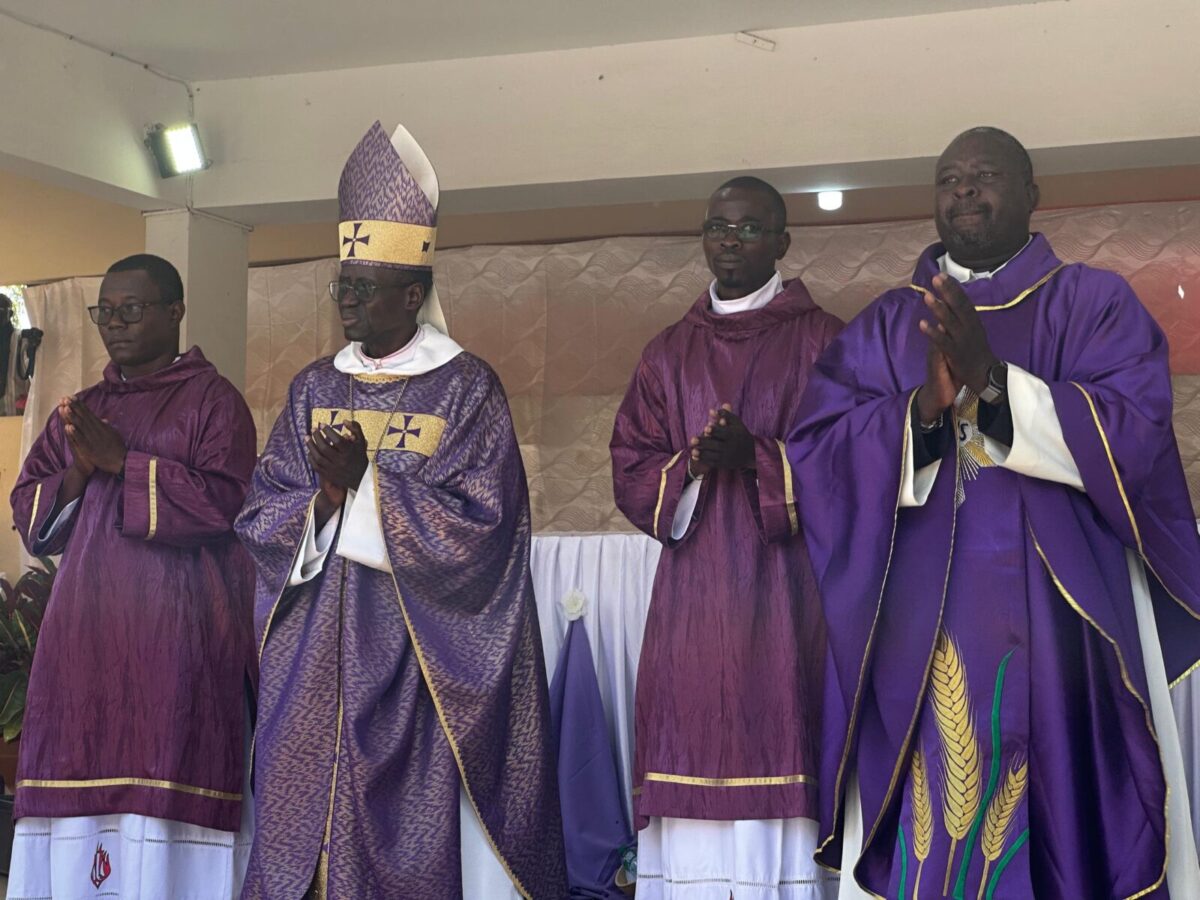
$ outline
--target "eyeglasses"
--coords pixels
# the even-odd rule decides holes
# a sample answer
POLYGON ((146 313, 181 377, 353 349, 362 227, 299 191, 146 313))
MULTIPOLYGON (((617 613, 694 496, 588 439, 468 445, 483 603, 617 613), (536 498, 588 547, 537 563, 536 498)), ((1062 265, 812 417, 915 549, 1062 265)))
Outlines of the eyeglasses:
POLYGON ((90 317, 94 324, 101 326, 109 324, 115 313, 124 324, 134 324, 141 321, 146 307, 171 305, 172 301, 151 301, 153 302, 132 303, 115 306, 101 305, 91 306, 87 308, 90 317))
POLYGON ((366 279, 359 279, 353 282, 346 280, 339 280, 331 281, 328 286, 329 293, 334 302, 339 302, 347 292, 352 292, 359 302, 367 302, 379 290, 397 289, 406 288, 415 282, 407 281, 400 284, 390 285, 382 285, 366 279))
POLYGON ((733 234, 739 241, 746 243, 759 241, 765 233, 780 233, 785 229, 777 228, 769 228, 760 223, 752 222, 737 224, 710 220, 702 224, 702 233, 705 238, 715 240, 722 240, 733 234))

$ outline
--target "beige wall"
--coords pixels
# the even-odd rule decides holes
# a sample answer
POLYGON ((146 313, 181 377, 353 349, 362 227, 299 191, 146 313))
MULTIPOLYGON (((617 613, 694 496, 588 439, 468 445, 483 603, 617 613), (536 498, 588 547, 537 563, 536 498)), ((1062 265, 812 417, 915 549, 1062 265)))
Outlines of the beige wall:
MULTIPOLYGON (((368 123, 403 121, 434 160, 447 204, 456 192, 476 192, 468 212, 519 208, 528 195, 553 193, 559 206, 579 206, 579 195, 600 184, 607 202, 674 199, 670 193, 650 194, 643 179, 676 178, 702 173, 892 162, 889 171, 901 171, 905 160, 935 158, 953 134, 980 121, 1010 128, 1033 149, 1098 147, 1133 142, 1195 139, 1200 133, 1191 96, 1200 80, 1200 56, 1194 51, 1200 6, 1195 0, 1072 0, 770 31, 774 52, 751 49, 728 34, 689 39, 200 83, 195 106, 217 165, 195 180, 196 205, 226 211, 333 200, 342 163, 368 123)), ((1146 158, 1122 165, 1161 165, 1146 158)), ((816 187, 797 180, 791 190, 816 187)))
MULTIPOLYGON (((1200 127, 1192 97, 1200 80, 1200 56, 1195 51, 1200 5, 1194 0, 1069 0, 771 30, 772 53, 749 47, 729 33, 684 39, 195 83, 195 111, 213 167, 195 177, 191 193, 196 207, 254 223, 327 221, 335 217, 337 176, 347 155, 369 121, 404 122, 436 161, 448 214, 687 199, 706 192, 680 186, 692 179, 748 169, 766 170, 789 191, 926 183, 928 165, 952 135, 981 119, 1014 130, 1042 159, 1055 156, 1059 172, 1195 163, 1200 127)), ((0 32, 0 60, 20 77, 0 81, 0 166, 77 190, 86 181, 98 196, 144 210, 181 205, 188 181, 158 179, 141 140, 145 124, 187 117, 186 88, 70 41, 7 22, 0 32)))
POLYGON ((101 273, 116 259, 143 250, 144 228, 142 216, 138 210, 0 171, 0 284, 25 283, 101 273))

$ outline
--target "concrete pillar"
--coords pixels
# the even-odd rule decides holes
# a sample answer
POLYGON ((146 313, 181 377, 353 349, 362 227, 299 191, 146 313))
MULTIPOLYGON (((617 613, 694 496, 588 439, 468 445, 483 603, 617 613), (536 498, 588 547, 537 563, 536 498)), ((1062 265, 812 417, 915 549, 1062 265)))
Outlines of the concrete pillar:
POLYGON ((251 228, 200 212, 183 209, 146 213, 146 252, 166 258, 178 268, 184 284, 186 312, 181 331, 181 350, 197 344, 218 370, 240 390, 244 390, 246 369, 248 276, 248 233, 251 228))

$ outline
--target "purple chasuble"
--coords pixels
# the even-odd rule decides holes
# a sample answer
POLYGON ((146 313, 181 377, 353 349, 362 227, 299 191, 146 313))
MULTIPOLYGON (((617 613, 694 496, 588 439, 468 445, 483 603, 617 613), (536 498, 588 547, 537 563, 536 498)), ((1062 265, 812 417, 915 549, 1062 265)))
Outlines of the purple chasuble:
POLYGON ((110 363, 100 383, 81 392, 79 399, 120 433, 128 449, 123 479, 96 470, 70 519, 46 541, 37 540, 55 506, 58 490, 73 460, 57 410, 31 449, 11 497, 15 523, 31 555, 63 555, 41 630, 31 676, 21 741, 15 817, 60 817, 128 813, 170 819, 233 832, 239 829, 242 802, 246 684, 255 667, 251 610, 254 569, 233 534, 232 523, 243 502, 254 465, 256 440, 252 418, 239 392, 194 347, 173 364, 153 374, 123 382, 118 367, 110 363))
MULTIPOLYGON (((1165 897, 1166 788, 1149 701, 1124 548, 1136 550, 1146 565, 1169 680, 1183 676, 1200 656, 1200 546, 1171 423, 1171 391, 1165 338, 1125 281, 1112 272, 1061 263, 1041 235, 991 279, 962 286, 981 314, 994 353, 1045 381, 1086 492, 994 466, 978 441, 952 442, 924 506, 898 508, 910 404, 925 375, 926 340, 917 328, 943 246, 928 247, 918 263, 913 286, 885 293, 853 321, 816 364, 788 453, 805 488, 799 499, 828 623, 830 648, 823 739, 820 862, 839 867, 846 783, 856 773, 862 797, 864 847, 853 877, 875 894, 892 898, 1165 897)), ((976 403, 965 403, 953 418, 956 435, 971 437, 976 403)))
POLYGON ((633 524, 665 544, 656 575, 638 671, 635 708, 635 811, 639 830, 654 816, 722 820, 815 817, 824 627, 795 504, 793 484, 782 441, 795 417, 810 366, 842 324, 819 308, 797 278, 763 308, 726 315, 713 313, 706 290, 681 321, 662 332, 646 348, 617 416, 611 445, 616 503, 633 524), (671 540, 672 521, 687 480, 689 441, 707 426, 709 410, 727 401, 755 438, 756 471, 714 471, 703 479, 693 520, 680 541, 671 540))
POLYGON ((418 376, 346 375, 324 358, 298 374, 254 476, 252 490, 236 528, 259 566, 255 615, 262 671, 255 753, 256 833, 243 898, 302 898, 320 867, 318 886, 328 897, 461 898, 459 791, 463 784, 493 846, 521 895, 534 900, 559 900, 568 893, 545 671, 529 569, 530 517, 525 477, 504 392, 494 372, 478 358, 464 352, 439 368, 418 376), (393 576, 329 552, 320 575, 300 586, 286 587, 319 484, 304 451, 306 437, 317 423, 345 424, 352 417, 361 424, 375 465, 378 505, 393 576))

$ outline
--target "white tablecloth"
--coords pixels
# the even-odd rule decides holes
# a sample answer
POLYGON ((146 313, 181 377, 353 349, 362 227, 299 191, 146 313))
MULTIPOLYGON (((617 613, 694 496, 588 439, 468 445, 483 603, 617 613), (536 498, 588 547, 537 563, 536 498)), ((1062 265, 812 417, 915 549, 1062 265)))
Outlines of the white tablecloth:
MULTIPOLYGON (((592 648, 600 690, 609 721, 626 807, 631 816, 634 694, 638 661, 654 575, 662 545, 641 534, 603 534, 595 535, 538 535, 532 541, 532 571, 547 665, 551 678, 569 624, 560 602, 571 590, 579 590, 585 597, 584 622, 592 648)), ((1200 841, 1200 802, 1196 801, 1200 775, 1200 693, 1198 671, 1172 691, 1189 785, 1195 834, 1200 841)))

